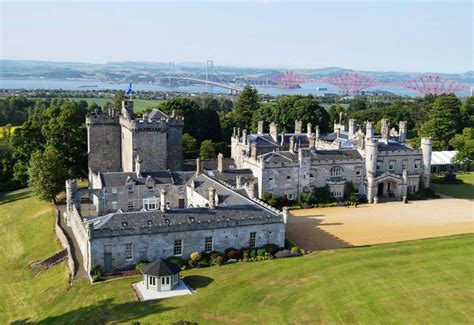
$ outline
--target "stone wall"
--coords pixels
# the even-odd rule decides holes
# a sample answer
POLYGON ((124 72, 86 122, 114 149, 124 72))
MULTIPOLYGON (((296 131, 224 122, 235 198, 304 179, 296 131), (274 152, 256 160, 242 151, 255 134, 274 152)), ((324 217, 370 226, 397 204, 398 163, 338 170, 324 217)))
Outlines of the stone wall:
POLYGON ((90 267, 89 263, 88 240, 88 233, 82 220, 75 206, 74 206, 72 211, 67 213, 67 223, 71 228, 78 244, 80 249, 83 256, 84 265, 87 266, 87 272, 89 272, 89 267, 90 267))
POLYGON ((74 275, 75 273, 75 266, 71 251, 71 248, 69 242, 66 237, 62 228, 60 227, 59 222, 60 214, 59 210, 56 210, 55 225, 55 231, 56 235, 60 242, 62 247, 67 250, 67 262, 70 272, 71 276, 71 280, 74 275))
POLYGON ((174 232, 125 236, 118 236, 99 238, 94 237, 91 243, 91 263, 104 265, 104 249, 111 249, 112 257, 112 263, 114 270, 131 268, 141 260, 147 260, 151 261, 161 258, 165 258, 173 255, 174 241, 178 239, 183 240, 183 258, 188 258, 192 252, 202 252, 204 249, 204 243, 205 237, 213 237, 213 250, 222 252, 229 247, 233 247, 238 249, 249 246, 249 238, 251 232, 256 232, 256 247, 262 246, 269 243, 273 243, 284 247, 285 233, 285 224, 281 222, 267 224, 222 228, 200 230, 181 232, 174 232), (130 261, 125 259, 125 246, 128 242, 133 244, 133 257, 130 261))
POLYGON ((182 137, 183 123, 180 119, 179 123, 172 123, 168 125, 167 142, 167 169, 174 171, 178 171, 182 170, 182 137))

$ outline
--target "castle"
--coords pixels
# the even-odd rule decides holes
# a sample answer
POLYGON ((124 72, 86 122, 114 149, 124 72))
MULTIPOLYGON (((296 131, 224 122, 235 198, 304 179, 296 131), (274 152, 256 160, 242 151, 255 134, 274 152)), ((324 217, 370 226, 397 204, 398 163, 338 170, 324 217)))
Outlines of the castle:
POLYGON ((381 134, 375 135, 373 122, 365 122, 365 128, 357 125, 356 120, 350 118, 348 125, 343 124, 341 115, 339 122, 335 122, 333 132, 326 134, 320 134, 318 126, 313 131, 313 127, 309 122, 304 133, 301 121, 296 120, 294 133, 279 133, 277 124, 271 122, 268 133, 264 133, 264 122, 258 122, 257 134, 247 134, 246 130, 235 129, 231 141, 231 156, 240 171, 250 170, 255 178, 242 186, 246 188, 257 186, 249 192, 256 192, 261 199, 264 195, 271 197, 284 196, 291 200, 295 200, 299 194, 311 192, 316 187, 328 186, 332 196, 342 200, 347 183, 352 182, 355 188, 356 194, 366 196, 369 203, 385 198, 403 199, 409 193, 419 191, 421 181, 425 187, 429 187, 431 164, 432 141, 426 137, 421 140, 421 150, 406 144, 407 122, 400 121, 398 130, 391 128, 387 119, 381 119, 381 134))
POLYGON ((132 268, 142 260, 154 260, 171 256, 188 258, 192 252, 223 251, 228 248, 257 247, 269 244, 284 246, 287 210, 279 211, 258 200, 253 199, 219 179, 204 172, 201 161, 197 158, 195 171, 182 172, 182 131, 184 124, 183 118, 173 114, 169 116, 156 109, 140 117, 133 115, 133 101, 123 101, 120 114, 112 110, 106 113, 95 112, 87 116, 89 177, 89 188, 79 189, 76 180, 66 180, 66 210, 63 217, 71 228, 81 250, 86 271, 90 272, 93 265, 99 265, 104 274, 132 268))

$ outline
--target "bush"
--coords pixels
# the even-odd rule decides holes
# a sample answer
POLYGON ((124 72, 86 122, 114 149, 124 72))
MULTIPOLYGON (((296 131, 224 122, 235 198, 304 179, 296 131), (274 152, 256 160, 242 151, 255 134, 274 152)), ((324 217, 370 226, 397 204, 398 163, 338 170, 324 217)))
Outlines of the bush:
POLYGON ((137 271, 141 271, 144 266, 148 264, 149 264, 149 262, 144 260, 145 261, 141 261, 136 265, 135 270, 137 271))
POLYGON ((211 259, 211 265, 214 266, 219 266, 223 264, 223 257, 219 255, 217 256, 215 257, 217 258, 211 259))
POLYGON ((222 256, 222 254, 221 253, 216 251, 212 251, 209 255, 209 259, 211 260, 215 259, 220 256, 221 258, 222 256))
POLYGON ((98 282, 102 280, 101 274, 94 274, 92 277, 92 281, 94 282, 98 282))
POLYGON ((244 259, 248 259, 250 256, 250 250, 248 249, 242 249, 242 258, 244 259))
POLYGON ((266 250, 266 251, 272 255, 273 255, 280 249, 278 245, 274 244, 267 244, 261 247, 261 248, 266 250))
POLYGON ((93 264, 91 267, 90 275, 94 277, 95 275, 99 275, 99 278, 102 274, 102 272, 101 265, 99 264, 93 264))
POLYGON ((291 254, 296 255, 301 255, 301 253, 302 249, 296 246, 292 247, 290 250, 291 254))
POLYGON ((299 253, 298 255, 292 254, 290 250, 285 249, 280 251, 279 251, 275 254, 275 258, 283 258, 295 256, 299 256, 299 253))
POLYGON ((430 198, 436 198, 438 197, 436 193, 435 193, 433 189, 429 188, 425 188, 424 191, 424 193, 425 197, 430 198))
POLYGON ((254 247, 253 249, 251 249, 250 253, 250 257, 253 258, 255 258, 257 255, 257 251, 254 247))
POLYGON ((265 256, 266 253, 267 255, 267 251, 263 248, 261 248, 257 250, 257 256, 265 256))
POLYGON ((241 254, 240 255, 240 251, 234 248, 229 248, 225 250, 225 255, 227 259, 239 259, 241 254))
POLYGON ((198 266, 201 267, 209 267, 211 265, 208 259, 206 259, 202 258, 198 263, 198 266))
POLYGON ((172 257, 168 257, 166 260, 171 263, 179 267, 181 267, 183 264, 182 260, 178 257, 174 256, 170 256, 172 257))
POLYGON ((285 248, 287 249, 291 249, 292 247, 296 247, 297 245, 293 242, 290 240, 286 238, 285 239, 285 248))

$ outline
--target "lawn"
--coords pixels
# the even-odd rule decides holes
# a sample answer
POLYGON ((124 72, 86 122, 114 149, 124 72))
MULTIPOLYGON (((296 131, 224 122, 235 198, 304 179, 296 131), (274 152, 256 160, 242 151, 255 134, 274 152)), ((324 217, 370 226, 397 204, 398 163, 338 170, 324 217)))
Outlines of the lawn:
MULTIPOLYGON (((464 184, 438 184, 431 182, 430 186, 435 192, 457 198, 468 199, 474 199, 474 173, 470 172, 472 173, 460 174, 457 175, 457 179, 463 180, 464 184)), ((439 178, 441 176, 432 176, 432 179, 439 178)))
POLYGON ((474 296, 473 271, 474 235, 466 235, 371 246, 367 247, 323 251, 302 257, 191 270, 182 273, 198 291, 193 295, 148 302, 137 302, 130 286, 138 277, 103 283, 92 286, 85 280, 67 289, 67 270, 64 263, 53 267, 33 279, 27 265, 31 261, 48 256, 59 248, 53 232, 54 215, 50 205, 39 201, 27 192, 7 195, 0 202, 0 238, 2 245, 0 256, 0 284, 3 290, 0 300, 0 324, 17 321, 62 324, 98 324, 107 322, 122 323, 137 320, 142 324, 169 323, 180 320, 196 321, 202 324, 229 323, 241 324, 334 323, 470 323, 474 316, 474 296))
MULTIPOLYGON (((148 108, 154 108, 163 100, 152 100, 134 99, 134 111, 137 113, 142 111, 148 108)), ((89 103, 95 102, 98 105, 102 107, 108 102, 112 102, 114 100, 107 98, 70 98, 70 99, 78 101, 83 100, 89 103)))

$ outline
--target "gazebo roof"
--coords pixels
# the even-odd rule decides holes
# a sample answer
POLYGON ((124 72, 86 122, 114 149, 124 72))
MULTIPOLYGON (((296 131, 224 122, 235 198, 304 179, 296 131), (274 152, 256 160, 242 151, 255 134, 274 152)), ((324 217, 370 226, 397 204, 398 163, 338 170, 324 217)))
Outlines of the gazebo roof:
POLYGON ((162 276, 168 276, 178 274, 181 270, 179 267, 169 262, 162 259, 160 259, 148 264, 142 268, 142 273, 146 275, 150 275, 159 277, 162 276))

